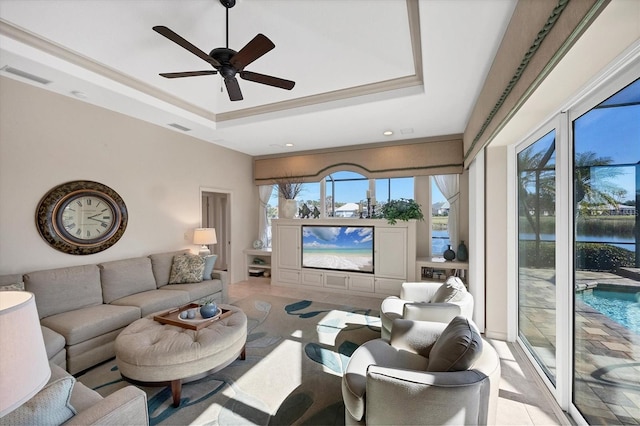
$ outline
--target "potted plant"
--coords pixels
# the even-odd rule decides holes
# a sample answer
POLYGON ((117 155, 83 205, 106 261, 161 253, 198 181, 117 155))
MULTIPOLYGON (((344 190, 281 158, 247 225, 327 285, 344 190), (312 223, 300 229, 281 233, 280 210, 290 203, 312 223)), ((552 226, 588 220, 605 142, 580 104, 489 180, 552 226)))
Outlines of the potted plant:
POLYGON ((383 205, 380 210, 376 213, 376 217, 388 219, 387 220, 389 224, 396 224, 398 220, 407 221, 412 219, 423 220, 424 216, 421 210, 421 206, 414 200, 410 199, 401 198, 397 200, 391 200, 383 205))
POLYGON ((300 193, 302 189, 302 183, 298 182, 292 176, 286 175, 275 180, 278 188, 279 197, 285 200, 282 204, 283 207, 279 214, 282 218, 293 218, 297 210, 297 204, 295 199, 300 193))

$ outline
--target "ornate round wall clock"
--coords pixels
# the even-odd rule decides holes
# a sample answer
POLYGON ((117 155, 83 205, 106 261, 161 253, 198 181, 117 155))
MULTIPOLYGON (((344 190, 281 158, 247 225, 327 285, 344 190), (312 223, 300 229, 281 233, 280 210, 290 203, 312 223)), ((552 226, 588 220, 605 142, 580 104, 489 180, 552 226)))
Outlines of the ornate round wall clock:
POLYGON ((115 244, 122 236, 127 226, 128 216, 126 205, 121 197, 112 189, 105 185, 91 181, 73 181, 56 186, 46 193, 40 201, 36 211, 36 224, 42 238, 55 249, 68 254, 81 255, 93 254, 105 250, 115 244))

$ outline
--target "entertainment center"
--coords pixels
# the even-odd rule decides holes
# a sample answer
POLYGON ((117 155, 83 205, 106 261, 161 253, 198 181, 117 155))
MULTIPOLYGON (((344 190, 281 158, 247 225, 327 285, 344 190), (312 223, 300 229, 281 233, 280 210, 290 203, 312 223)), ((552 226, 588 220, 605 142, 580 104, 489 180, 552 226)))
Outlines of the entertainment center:
POLYGON ((273 219, 272 224, 272 285, 288 287, 312 287, 326 291, 382 297, 399 294, 401 284, 406 281, 414 281, 416 270, 416 222, 412 220, 391 225, 384 219, 273 219))

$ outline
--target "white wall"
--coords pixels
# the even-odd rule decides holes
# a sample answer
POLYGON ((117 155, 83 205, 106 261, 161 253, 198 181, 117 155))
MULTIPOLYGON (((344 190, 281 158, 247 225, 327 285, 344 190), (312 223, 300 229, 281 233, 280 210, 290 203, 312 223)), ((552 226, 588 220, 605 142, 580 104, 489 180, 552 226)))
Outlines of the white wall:
POLYGON ((485 298, 487 307, 485 316, 486 320, 486 326, 485 330, 487 337, 507 340, 508 327, 508 305, 507 294, 508 290, 507 263, 507 192, 505 187, 507 180, 507 147, 488 147, 486 151, 486 158, 485 177, 487 190, 485 194, 485 215, 486 219, 485 232, 485 271, 486 289, 485 298))
POLYGON ((0 76, 0 274, 23 273, 35 270, 101 262, 184 248, 197 249, 190 241, 192 230, 200 225, 200 187, 231 191, 232 277, 238 281, 243 277, 242 249, 249 246, 257 234, 256 206, 257 190, 252 181, 252 162, 250 156, 194 139, 187 135, 127 117, 123 115, 0 76), (98 181, 114 189, 125 200, 129 215, 128 227, 120 241, 106 251, 86 256, 68 255, 53 249, 40 237, 35 224, 35 210, 42 196, 54 186, 68 181, 81 179, 98 181))

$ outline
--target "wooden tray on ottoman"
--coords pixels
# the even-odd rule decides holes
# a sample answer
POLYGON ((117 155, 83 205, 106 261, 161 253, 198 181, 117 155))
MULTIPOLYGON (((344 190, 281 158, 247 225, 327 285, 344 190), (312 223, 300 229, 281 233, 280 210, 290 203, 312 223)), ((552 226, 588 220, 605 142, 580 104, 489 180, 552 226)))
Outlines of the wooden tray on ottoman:
POLYGON ((231 315, 233 311, 219 307, 219 313, 215 316, 207 319, 203 319, 198 312, 196 319, 190 319, 183 320, 179 318, 180 312, 195 308, 200 308, 200 305, 195 303, 189 303, 189 304, 176 308, 170 310, 153 317, 154 320, 161 323, 180 327, 188 329, 197 330, 210 326, 213 323, 219 320, 227 317, 231 315))

